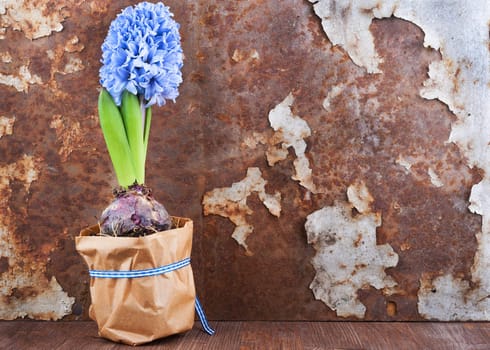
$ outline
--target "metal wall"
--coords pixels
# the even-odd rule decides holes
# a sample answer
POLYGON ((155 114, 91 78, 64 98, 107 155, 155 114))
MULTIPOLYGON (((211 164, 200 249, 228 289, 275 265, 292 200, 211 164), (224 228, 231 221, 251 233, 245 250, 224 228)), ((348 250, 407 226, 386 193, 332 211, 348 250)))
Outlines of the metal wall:
MULTIPOLYGON (((352 1, 318 0, 167 1, 180 26, 185 56, 184 81, 177 101, 155 109, 147 165, 147 183, 171 214, 194 219, 193 267, 199 294, 211 319, 230 320, 425 320, 490 320, 490 205, 489 198, 490 84, 489 24, 490 6, 487 1, 352 1)), ((0 318, 87 319, 90 300, 86 267, 74 249, 74 238, 82 228, 94 224, 111 197, 116 182, 98 124, 97 105, 100 47, 112 19, 131 1, 73 0, 2 0, 0 10, 0 318)))

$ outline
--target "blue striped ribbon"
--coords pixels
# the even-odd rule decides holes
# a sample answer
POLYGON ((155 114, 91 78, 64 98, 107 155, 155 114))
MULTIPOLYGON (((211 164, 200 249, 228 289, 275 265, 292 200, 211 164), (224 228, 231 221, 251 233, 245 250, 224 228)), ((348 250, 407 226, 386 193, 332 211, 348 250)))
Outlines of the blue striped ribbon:
POLYGON ((213 335, 215 332, 209 325, 203 309, 200 303, 198 298, 196 296, 195 304, 195 308, 199 318, 201 322, 201 324, 205 332, 210 335, 213 335))
POLYGON ((124 271, 110 270, 89 270, 90 277, 105 278, 134 278, 143 277, 154 276, 170 272, 181 268, 186 266, 190 264, 190 258, 186 258, 177 262, 155 268, 138 270, 128 270, 124 271))
MULTIPOLYGON (((160 275, 182 268, 190 264, 190 258, 187 258, 170 264, 155 268, 148 269, 119 271, 121 270, 89 270, 90 277, 99 278, 136 278, 160 275)), ((205 332, 212 336, 215 332, 209 325, 201 304, 196 295, 195 304, 195 309, 205 332)))

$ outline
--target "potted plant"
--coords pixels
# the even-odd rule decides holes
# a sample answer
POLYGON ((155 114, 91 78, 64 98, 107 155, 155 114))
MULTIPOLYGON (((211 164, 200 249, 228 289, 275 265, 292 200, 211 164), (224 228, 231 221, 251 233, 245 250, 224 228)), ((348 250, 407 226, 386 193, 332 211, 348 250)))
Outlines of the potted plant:
POLYGON ((179 24, 173 19, 173 15, 163 3, 142 2, 133 7, 127 7, 112 22, 102 48, 102 66, 100 70, 100 80, 102 87, 98 102, 98 109, 101 127, 119 186, 114 192, 115 198, 103 212, 97 225, 84 229, 76 239, 76 248, 89 267, 91 303, 89 316, 97 322, 100 336, 119 342, 136 345, 152 341, 158 338, 186 331, 192 328, 196 310, 206 332, 214 333, 207 323, 196 295, 190 260, 192 242, 193 222, 187 218, 171 217, 160 203, 153 198, 151 190, 145 184, 145 163, 151 123, 151 107, 155 104, 164 105, 166 100, 175 100, 178 95, 178 88, 182 80, 183 55, 180 41, 179 24))

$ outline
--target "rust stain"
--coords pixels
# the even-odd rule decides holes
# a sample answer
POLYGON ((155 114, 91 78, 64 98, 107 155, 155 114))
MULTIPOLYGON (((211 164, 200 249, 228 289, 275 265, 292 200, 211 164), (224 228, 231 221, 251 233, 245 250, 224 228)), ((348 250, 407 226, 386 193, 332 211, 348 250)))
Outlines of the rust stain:
POLYGON ((389 317, 395 317, 397 314, 397 305, 396 303, 392 301, 388 301, 386 304, 386 312, 389 317))
POLYGON ((3 256, 4 257, 0 257, 0 275, 8 271, 9 269, 9 259, 7 257, 3 256))
POLYGON ((77 121, 73 122, 66 120, 63 116, 59 115, 54 115, 48 127, 55 129, 56 134, 58 141, 61 145, 58 152, 63 162, 67 160, 69 156, 73 151, 74 149, 81 148, 86 146, 84 136, 80 126, 80 122, 77 121))

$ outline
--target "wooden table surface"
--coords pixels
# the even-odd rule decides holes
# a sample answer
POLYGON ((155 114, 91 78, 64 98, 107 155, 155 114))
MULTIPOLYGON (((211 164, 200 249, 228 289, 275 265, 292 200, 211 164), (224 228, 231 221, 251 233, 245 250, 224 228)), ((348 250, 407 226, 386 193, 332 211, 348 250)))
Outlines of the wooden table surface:
MULTIPOLYGON (((145 349, 238 349, 242 350, 261 349, 307 349, 311 350, 330 349, 378 349, 382 350, 423 349, 490 349, 490 323, 466 323, 396 322, 389 323, 373 322, 210 322, 217 332, 214 336, 210 336, 201 331, 200 324, 196 323, 194 329, 185 334, 173 336, 140 346, 145 349)), ((95 323, 78 321, 66 322, 23 321, 0 321, 0 349, 18 350, 25 349, 71 349, 108 349, 131 348, 130 346, 114 343, 98 337, 95 323)))

